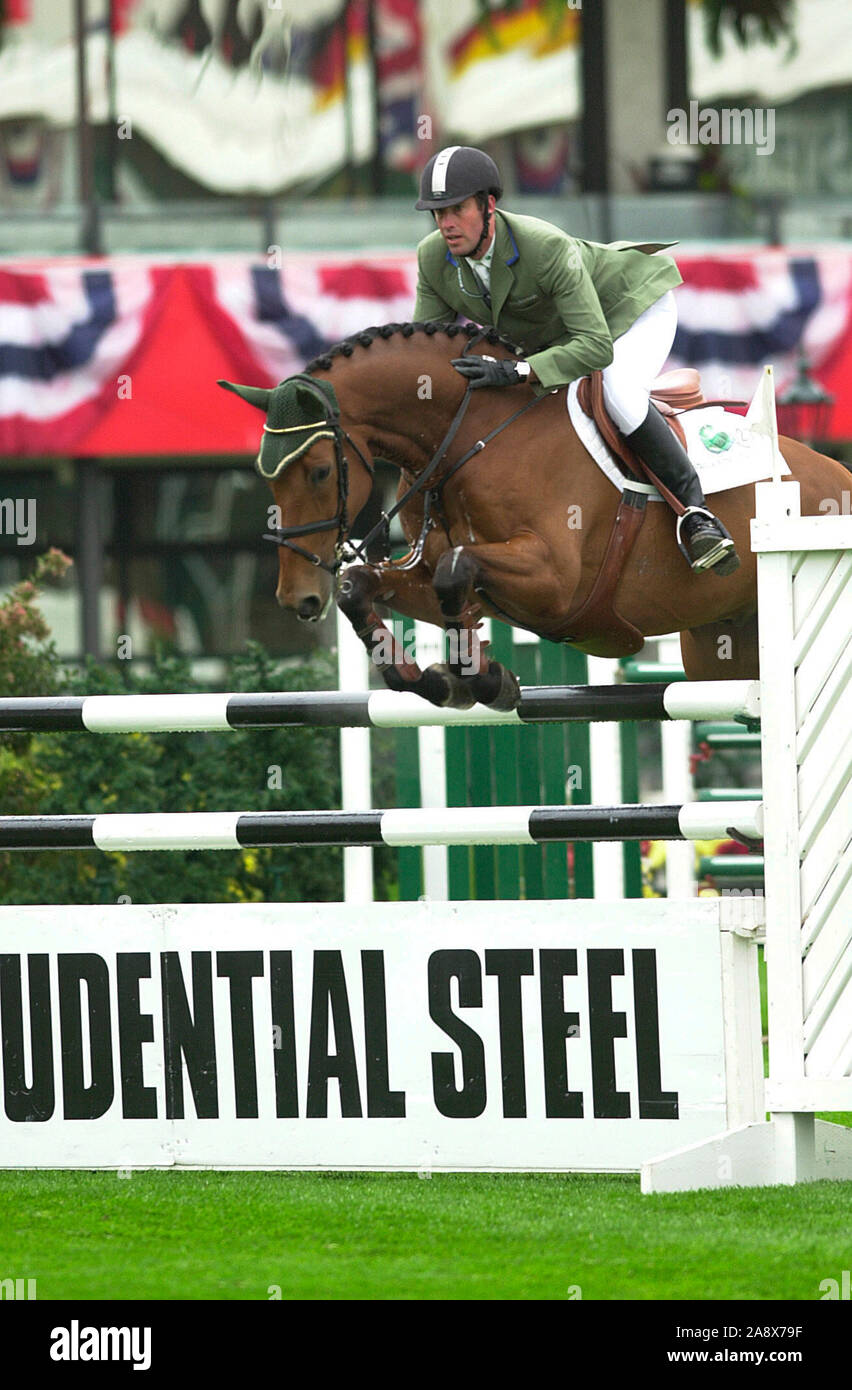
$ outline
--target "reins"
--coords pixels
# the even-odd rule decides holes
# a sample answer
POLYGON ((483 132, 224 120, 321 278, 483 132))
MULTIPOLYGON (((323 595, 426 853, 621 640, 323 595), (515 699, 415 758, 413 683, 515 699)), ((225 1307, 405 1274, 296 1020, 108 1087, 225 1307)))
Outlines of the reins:
POLYGON ((470 401, 472 386, 468 383, 462 400, 447 433, 427 466, 403 495, 387 513, 383 513, 380 521, 374 525, 363 540, 357 543, 350 542, 349 546, 353 557, 365 560, 367 547, 378 534, 389 531, 390 523, 412 497, 419 492, 424 491, 425 484, 438 468, 463 421, 470 401))

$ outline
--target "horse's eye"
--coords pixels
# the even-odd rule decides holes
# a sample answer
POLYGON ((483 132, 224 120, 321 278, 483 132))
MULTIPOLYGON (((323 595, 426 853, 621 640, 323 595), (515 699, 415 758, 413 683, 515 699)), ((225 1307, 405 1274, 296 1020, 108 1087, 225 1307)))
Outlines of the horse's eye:
POLYGON ((310 475, 311 481, 314 485, 318 485, 326 481, 331 474, 331 465, 323 465, 312 468, 310 475))

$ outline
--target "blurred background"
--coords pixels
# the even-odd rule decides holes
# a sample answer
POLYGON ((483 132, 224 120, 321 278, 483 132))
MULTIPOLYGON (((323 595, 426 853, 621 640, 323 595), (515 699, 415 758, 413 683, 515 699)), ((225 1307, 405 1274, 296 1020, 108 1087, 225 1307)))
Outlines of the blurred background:
MULTIPOLYGON (((240 652, 251 637, 279 656, 333 641, 333 621, 308 632, 273 603, 277 554, 261 540, 270 496, 251 470, 261 417, 214 386, 218 377, 271 386, 350 332, 413 314, 416 246, 432 222, 413 209, 420 168, 446 143, 480 144, 498 161, 507 187, 502 204, 592 240, 677 239, 680 327, 670 365, 699 366, 707 395, 752 396, 763 362, 774 363, 784 429, 852 462, 852 5, 836 0, 317 0, 1 0, 0 66, 0 590, 7 593, 45 549, 57 545, 76 560, 63 586, 49 591, 43 603, 62 657, 112 659, 127 635, 141 658, 160 641, 201 662, 240 652)), ((398 475, 387 468, 380 482, 388 494, 398 475)))

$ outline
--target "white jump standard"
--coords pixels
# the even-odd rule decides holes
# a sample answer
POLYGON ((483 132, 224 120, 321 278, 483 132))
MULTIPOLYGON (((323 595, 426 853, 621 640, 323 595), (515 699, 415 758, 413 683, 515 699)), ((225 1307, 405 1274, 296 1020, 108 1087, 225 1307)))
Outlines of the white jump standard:
POLYGON ((852 1179, 852 1128, 815 1120, 815 1113, 852 1111, 852 747, 847 698, 852 678, 849 607, 852 590, 852 517, 801 518, 799 483, 757 485, 757 516, 752 525, 752 547, 758 554, 763 785, 766 824, 765 843, 766 941, 769 1031, 769 1071, 765 1102, 772 1118, 729 1129, 715 1139, 642 1165, 643 1191, 665 1191, 704 1186, 789 1184, 820 1178, 852 1179))

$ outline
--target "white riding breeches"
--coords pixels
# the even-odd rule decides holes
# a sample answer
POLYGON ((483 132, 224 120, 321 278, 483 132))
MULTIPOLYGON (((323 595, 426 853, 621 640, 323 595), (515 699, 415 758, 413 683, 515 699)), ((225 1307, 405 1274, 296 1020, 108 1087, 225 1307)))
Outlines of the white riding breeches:
POLYGON ((677 326, 677 307, 673 291, 669 290, 640 315, 629 329, 613 342, 613 361, 602 373, 603 395, 608 412, 623 434, 630 434, 643 423, 648 413, 650 388, 660 372, 671 350, 677 326))

